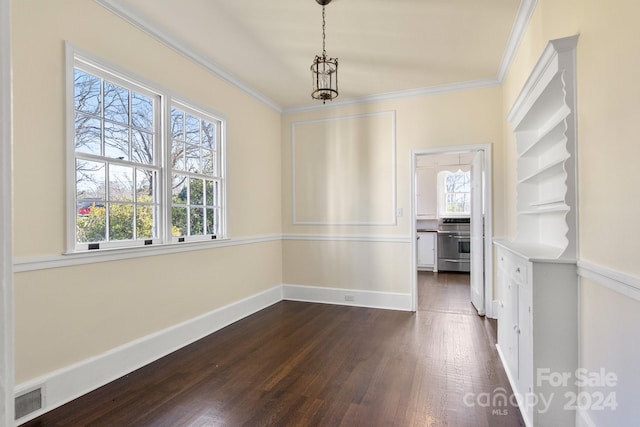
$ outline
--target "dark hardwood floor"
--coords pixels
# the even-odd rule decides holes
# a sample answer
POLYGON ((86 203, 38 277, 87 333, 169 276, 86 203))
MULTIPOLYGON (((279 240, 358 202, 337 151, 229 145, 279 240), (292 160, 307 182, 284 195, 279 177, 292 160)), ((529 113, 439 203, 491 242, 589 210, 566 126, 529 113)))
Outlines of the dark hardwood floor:
POLYGON ((469 301, 468 275, 419 273, 419 310, 415 313, 286 301, 278 303, 36 419, 24 426, 268 426, 440 426, 507 427, 524 425, 516 407, 487 407, 479 396, 494 396, 494 392, 512 394, 495 349, 495 325, 476 314, 469 301))

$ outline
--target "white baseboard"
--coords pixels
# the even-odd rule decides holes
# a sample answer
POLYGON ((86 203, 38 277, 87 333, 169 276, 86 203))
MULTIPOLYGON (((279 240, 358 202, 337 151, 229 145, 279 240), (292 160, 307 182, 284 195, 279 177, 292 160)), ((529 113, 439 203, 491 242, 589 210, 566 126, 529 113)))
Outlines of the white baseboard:
POLYGON ((412 301, 411 294, 346 289, 285 284, 283 287, 283 299, 287 300, 344 305, 395 310, 408 311, 412 311, 412 301))
POLYGON ((491 312, 491 316, 486 316, 494 319, 498 319, 498 315, 500 306, 500 300, 494 300, 492 301, 491 312))
POLYGON ((131 372, 256 312, 282 300, 282 285, 270 289, 217 309, 198 317, 110 350, 103 354, 83 361, 71 366, 52 372, 42 377, 15 386, 15 397, 38 387, 42 387, 43 396, 41 409, 17 420, 18 424, 26 422, 131 372))
MULTIPOLYGON (((496 344, 496 349, 504 370, 505 370, 507 377, 511 387, 512 391, 517 390, 516 385, 516 378, 513 377, 510 370, 508 368, 505 357, 501 349, 499 344, 496 344)), ((519 394, 515 394, 515 395, 519 410, 526 427, 532 427, 532 424, 523 408, 524 409, 522 398, 519 394)))

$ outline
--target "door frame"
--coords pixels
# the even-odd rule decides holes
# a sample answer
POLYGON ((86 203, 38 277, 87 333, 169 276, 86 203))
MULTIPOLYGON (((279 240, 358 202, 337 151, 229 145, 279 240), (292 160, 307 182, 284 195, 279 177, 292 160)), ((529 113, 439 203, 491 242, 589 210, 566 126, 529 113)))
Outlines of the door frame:
POLYGON ((3 94, 0 104, 0 185, 1 192, 0 201, 0 232, 3 236, 0 245, 0 336, 2 351, 0 359, 0 391, 0 425, 10 426, 15 424, 14 415, 14 338, 13 315, 13 267, 12 206, 12 102, 10 0, 0 0, 0 90, 3 94))
POLYGON ((416 223, 417 219, 416 204, 416 180, 415 180, 417 157, 423 155, 427 155, 466 152, 484 152, 484 173, 485 179, 483 192, 484 196, 485 213, 484 230, 485 235, 484 242, 484 250, 485 254, 484 265, 485 285, 484 294, 485 298, 484 305, 485 316, 489 318, 495 318, 493 311, 493 255, 492 238, 493 234, 492 191, 492 144, 481 144, 454 146, 447 146, 412 150, 411 157, 411 237, 412 245, 410 266, 411 270, 411 289, 412 311, 416 311, 418 307, 417 276, 417 238, 416 223))

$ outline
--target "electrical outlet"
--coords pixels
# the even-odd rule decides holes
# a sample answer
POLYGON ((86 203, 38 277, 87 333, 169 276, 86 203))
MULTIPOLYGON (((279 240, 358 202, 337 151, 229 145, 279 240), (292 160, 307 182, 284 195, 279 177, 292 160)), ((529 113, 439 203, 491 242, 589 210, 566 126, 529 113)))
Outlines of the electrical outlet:
POLYGON ((344 298, 345 301, 353 302, 355 299, 353 295, 345 295, 344 298))

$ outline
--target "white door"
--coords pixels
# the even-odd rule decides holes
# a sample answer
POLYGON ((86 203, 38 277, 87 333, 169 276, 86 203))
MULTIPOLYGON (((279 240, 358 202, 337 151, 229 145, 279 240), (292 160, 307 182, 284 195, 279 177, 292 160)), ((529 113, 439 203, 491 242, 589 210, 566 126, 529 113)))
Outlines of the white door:
POLYGON ((484 298, 485 288, 484 265, 484 204, 483 163, 484 151, 477 151, 474 155, 471 166, 471 222, 470 226, 471 240, 471 257, 470 268, 471 272, 470 287, 471 301, 480 315, 485 315, 485 303, 484 298))

